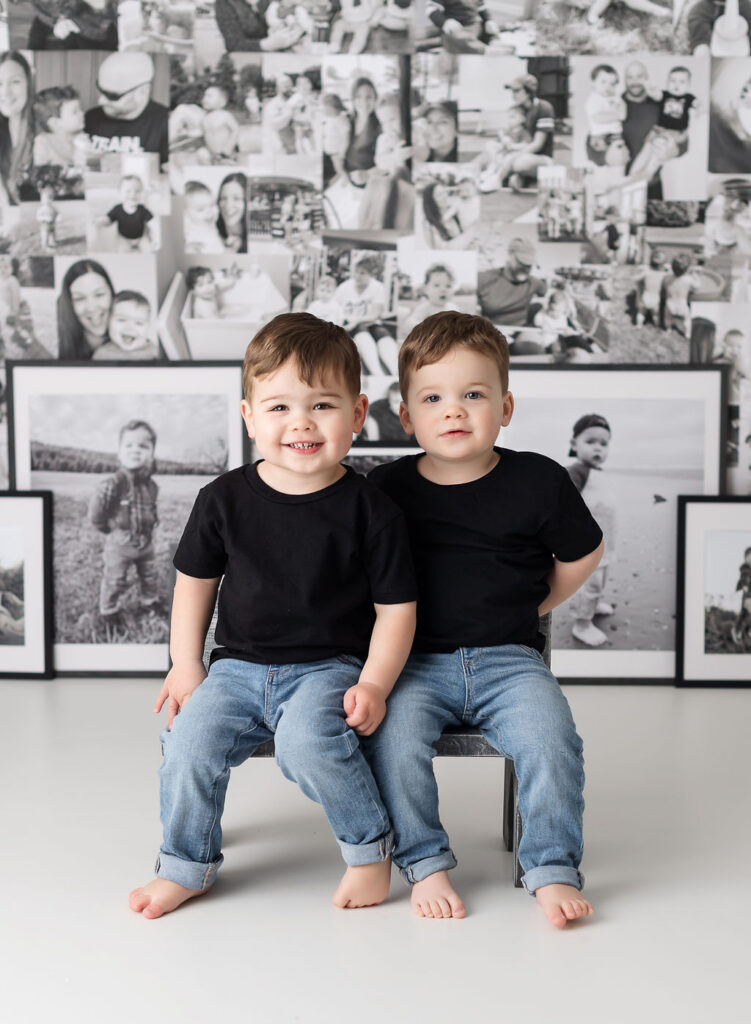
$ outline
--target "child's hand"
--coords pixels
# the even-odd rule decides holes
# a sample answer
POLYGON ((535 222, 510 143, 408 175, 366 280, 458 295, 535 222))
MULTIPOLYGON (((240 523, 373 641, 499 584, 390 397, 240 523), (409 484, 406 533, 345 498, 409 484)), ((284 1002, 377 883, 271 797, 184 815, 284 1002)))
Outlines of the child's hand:
POLYGON ((343 704, 347 716, 345 720, 347 725, 359 735, 367 736, 372 734, 380 724, 386 713, 386 701, 380 688, 370 683, 361 681, 344 693, 343 704))
POLYGON ((194 662, 182 663, 171 668, 158 695, 154 708, 154 713, 159 713, 166 700, 168 709, 167 730, 171 729, 174 719, 195 690, 203 681, 208 674, 201 660, 194 662))

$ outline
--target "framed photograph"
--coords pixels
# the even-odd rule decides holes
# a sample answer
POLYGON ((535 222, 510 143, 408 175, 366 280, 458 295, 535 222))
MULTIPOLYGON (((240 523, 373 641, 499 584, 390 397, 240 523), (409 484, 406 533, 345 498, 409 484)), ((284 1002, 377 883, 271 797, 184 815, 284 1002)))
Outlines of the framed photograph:
POLYGON ((53 674, 52 645, 52 574, 51 551, 52 498, 50 491, 10 491, 0 495, 0 678, 51 678, 53 674))
POLYGON ((53 584, 55 597, 54 650, 56 671, 63 674, 126 676, 160 674, 167 668, 170 591, 173 554, 199 489, 218 475, 243 463, 245 433, 239 409, 242 391, 240 364, 201 362, 77 364, 8 362, 11 485, 20 489, 43 488, 54 494, 53 584))
POLYGON ((751 497, 732 496, 682 495, 678 500, 676 664, 676 683, 685 686, 751 686, 751 497))
POLYGON ((725 466, 724 413, 727 378, 726 366, 620 366, 614 364, 588 368, 570 365, 534 368, 512 365, 509 385, 516 401, 512 421, 501 433, 501 446, 542 453, 564 465, 605 534, 606 550, 602 563, 588 585, 554 611, 552 670, 562 679, 579 681, 642 682, 673 681, 675 669, 675 551, 678 496, 686 493, 714 495, 723 491, 725 466), (596 458, 590 449, 599 448, 596 458))

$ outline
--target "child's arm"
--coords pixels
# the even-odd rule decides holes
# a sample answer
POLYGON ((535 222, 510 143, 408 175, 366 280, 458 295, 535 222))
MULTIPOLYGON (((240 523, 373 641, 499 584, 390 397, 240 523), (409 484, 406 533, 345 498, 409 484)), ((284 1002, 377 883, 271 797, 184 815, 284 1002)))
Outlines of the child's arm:
POLYGON ((156 700, 154 713, 160 712, 166 700, 168 711, 167 730, 171 728, 174 719, 196 688, 203 682, 207 674, 203 661, 204 642, 215 604, 220 578, 204 579, 188 576, 178 571, 172 606, 170 637, 170 652, 172 664, 156 700))
POLYGON ((343 699, 344 709, 347 715, 346 722, 358 735, 370 735, 377 729, 386 714, 386 701, 409 655, 416 627, 416 601, 398 604, 375 604, 376 619, 371 636, 368 657, 364 665, 357 684, 346 692, 343 699))
POLYGON ((586 556, 571 562, 564 562, 554 559, 554 566, 547 578, 547 582, 550 588, 550 593, 538 608, 539 616, 545 615, 566 600, 576 592, 596 569, 604 552, 604 540, 602 540, 596 549, 586 556))

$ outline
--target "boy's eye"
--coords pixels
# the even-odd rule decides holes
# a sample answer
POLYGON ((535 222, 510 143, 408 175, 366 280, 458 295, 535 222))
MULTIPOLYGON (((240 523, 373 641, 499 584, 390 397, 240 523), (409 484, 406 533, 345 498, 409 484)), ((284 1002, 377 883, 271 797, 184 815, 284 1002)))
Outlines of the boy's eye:
POLYGON ((277 404, 279 405, 276 405, 270 409, 271 412, 282 411, 286 409, 286 406, 282 404, 277 404))
POLYGON ((426 398, 423 400, 428 403, 434 403, 440 400, 438 395, 431 394, 424 397, 426 398))
POLYGON ((314 407, 314 409, 330 409, 334 407, 331 404, 327 402, 318 402, 314 407))
POLYGON ((478 391, 468 391, 465 397, 472 400, 478 399, 483 397, 482 393, 478 391))

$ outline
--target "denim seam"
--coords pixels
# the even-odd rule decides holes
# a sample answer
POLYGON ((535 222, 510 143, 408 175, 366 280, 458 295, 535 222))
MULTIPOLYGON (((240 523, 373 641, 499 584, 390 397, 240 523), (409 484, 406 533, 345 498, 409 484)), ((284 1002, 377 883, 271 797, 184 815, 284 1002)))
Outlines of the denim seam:
POLYGON ((213 829, 218 818, 217 795, 217 791, 219 779, 230 772, 231 766, 230 762, 233 754, 238 747, 241 739, 249 733, 258 728, 261 723, 253 721, 250 727, 237 734, 235 742, 225 758, 225 762, 223 770, 219 774, 214 776, 212 783, 212 799, 214 811, 213 817, 207 832, 204 836, 202 849, 203 857, 202 859, 203 863, 207 863, 210 843, 213 829))

